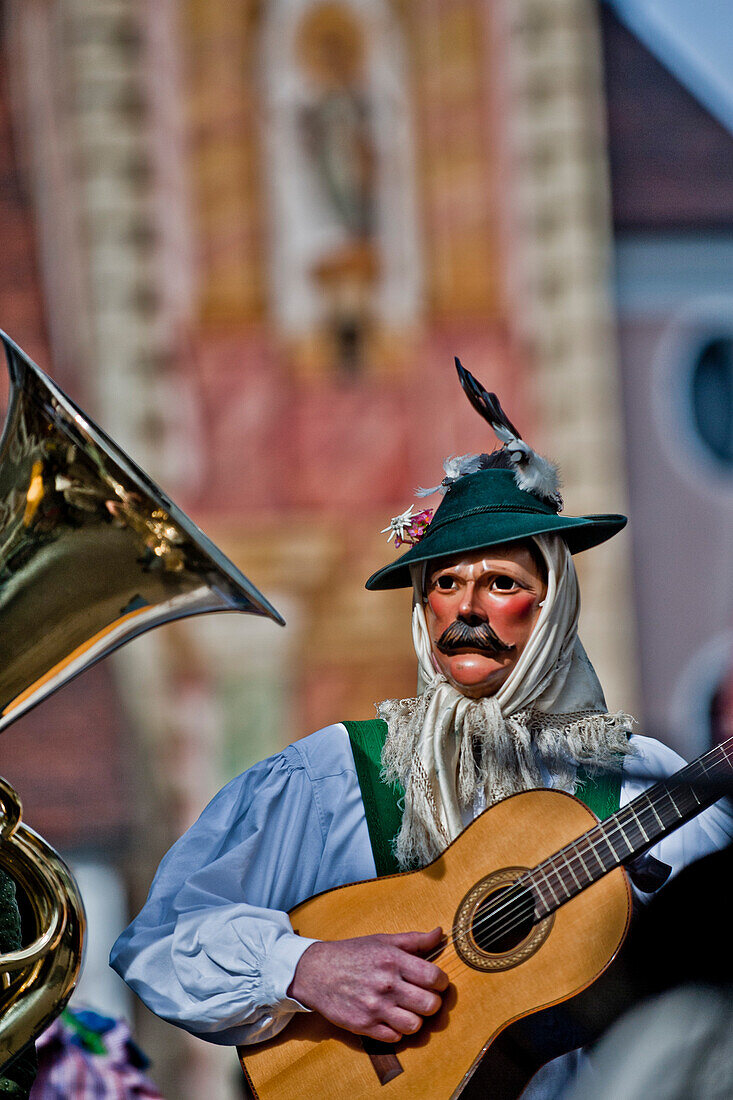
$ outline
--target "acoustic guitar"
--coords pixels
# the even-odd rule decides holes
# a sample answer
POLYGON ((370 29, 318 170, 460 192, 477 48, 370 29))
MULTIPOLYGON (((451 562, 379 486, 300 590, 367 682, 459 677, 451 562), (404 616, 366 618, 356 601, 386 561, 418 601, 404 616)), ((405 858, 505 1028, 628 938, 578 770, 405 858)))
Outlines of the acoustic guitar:
MULTIPOLYGON (((420 870, 357 883, 328 891, 299 904, 289 915, 298 934, 326 940, 441 926, 447 934, 434 959, 452 979, 437 1015, 427 1018, 419 1032, 394 1045, 382 1044, 339 1029, 315 1013, 298 1013, 277 1038, 238 1051, 244 1071, 258 1100, 323 1100, 347 1097, 351 1100, 446 1100, 473 1092, 471 1081, 485 1055, 490 1054, 509 1025, 576 997, 607 970, 625 938, 631 914, 631 891, 623 866, 717 800, 733 765, 733 737, 649 789, 602 823, 573 795, 551 790, 534 790, 510 796, 486 810, 435 861, 420 870)), ((524 1084, 501 1087, 498 1076, 484 1095, 493 1097, 520 1093, 524 1084)))

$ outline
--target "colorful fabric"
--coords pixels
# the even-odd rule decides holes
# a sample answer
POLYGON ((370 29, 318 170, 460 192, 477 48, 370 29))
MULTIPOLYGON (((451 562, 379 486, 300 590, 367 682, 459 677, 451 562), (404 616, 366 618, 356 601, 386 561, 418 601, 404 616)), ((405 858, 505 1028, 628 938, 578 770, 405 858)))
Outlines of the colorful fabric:
POLYGON ((133 1041, 126 1023, 89 1010, 66 1009, 41 1036, 36 1043, 39 1065, 38 1074, 30 1095, 30 1100, 130 1100, 137 1097, 149 1100, 162 1100, 160 1093, 143 1072, 148 1066, 148 1060, 133 1041))

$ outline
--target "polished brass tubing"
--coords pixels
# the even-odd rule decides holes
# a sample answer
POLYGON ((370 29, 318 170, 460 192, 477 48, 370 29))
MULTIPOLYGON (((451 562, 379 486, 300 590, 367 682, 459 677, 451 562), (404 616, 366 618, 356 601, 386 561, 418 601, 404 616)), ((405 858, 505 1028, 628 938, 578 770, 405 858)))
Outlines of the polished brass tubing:
MULTIPOLYGON (((66 1004, 75 986, 82 961, 84 932, 86 924, 83 902, 73 877, 55 850, 31 829, 21 823, 0 844, 0 867, 14 879, 29 903, 33 923, 40 933, 33 942, 18 951, 0 955, 0 971, 6 975, 5 987, 0 994, 0 1066, 4 1066, 25 1046, 45 1030, 66 1004)), ((2 779, 3 797, 10 786, 2 779)))
MULTIPOLYGON (((0 447, 0 731, 63 684, 135 636, 168 621, 204 612, 242 611, 284 621, 266 599, 154 482, 1 331, 10 377, 10 401, 0 447)), ((56 852, 21 821, 21 803, 11 785, 0 779, 0 866, 14 879, 30 910, 30 940, 19 950, 0 956, 0 1068, 47 1026, 71 996, 80 969, 85 918, 82 900, 70 872, 56 852)))
POLYGON ((35 940, 18 950, 0 955, 0 973, 17 971, 34 964, 56 945, 62 932, 66 913, 58 895, 59 882, 49 862, 39 863, 35 858, 40 838, 21 823, 22 807, 16 791, 7 781, 0 777, 0 809, 3 815, 0 821, 0 865, 25 892, 33 912, 35 926, 44 929, 35 940))

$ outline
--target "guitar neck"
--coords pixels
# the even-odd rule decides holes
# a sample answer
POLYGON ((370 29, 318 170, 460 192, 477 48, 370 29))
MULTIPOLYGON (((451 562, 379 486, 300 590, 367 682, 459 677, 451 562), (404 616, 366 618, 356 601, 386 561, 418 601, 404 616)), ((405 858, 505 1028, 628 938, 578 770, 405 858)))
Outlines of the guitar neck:
POLYGON ((730 738, 664 780, 655 784, 619 811, 537 866, 522 879, 534 893, 536 919, 545 917, 619 865, 632 861, 661 839, 717 801, 724 791, 715 784, 729 778, 733 762, 733 738, 730 738))

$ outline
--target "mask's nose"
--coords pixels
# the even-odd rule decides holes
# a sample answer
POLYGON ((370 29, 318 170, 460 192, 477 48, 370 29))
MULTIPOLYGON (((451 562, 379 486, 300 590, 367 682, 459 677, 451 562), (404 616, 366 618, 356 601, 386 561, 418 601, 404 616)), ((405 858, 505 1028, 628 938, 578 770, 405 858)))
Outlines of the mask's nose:
POLYGON ((469 583, 464 590, 458 609, 457 619, 473 627, 477 627, 488 621, 488 616, 478 600, 476 589, 473 583, 469 583))

